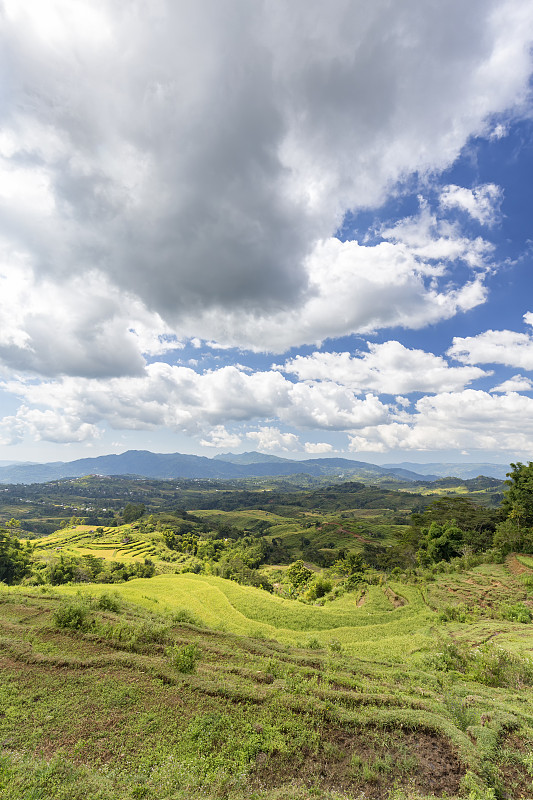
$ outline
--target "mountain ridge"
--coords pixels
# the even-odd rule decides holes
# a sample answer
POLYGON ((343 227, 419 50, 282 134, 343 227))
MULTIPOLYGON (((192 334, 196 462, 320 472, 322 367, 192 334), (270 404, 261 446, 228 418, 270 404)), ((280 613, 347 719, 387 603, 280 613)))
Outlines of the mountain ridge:
POLYGON ((457 477, 463 479, 469 479, 481 476, 497 478, 497 479, 504 480, 509 469, 509 465, 498 464, 486 462, 435 462, 421 463, 404 461, 400 462, 387 463, 382 465, 385 469, 405 469, 411 471, 417 472, 425 476, 425 480, 430 479, 428 472, 437 477, 457 477))
MULTIPOLYGON (((431 481, 451 475, 443 464, 419 465, 409 462, 393 465, 376 465, 371 463, 338 457, 329 457, 295 460, 252 451, 240 454, 221 454, 212 458, 178 453, 156 453, 146 450, 129 450, 122 453, 74 460, 69 462, 27 463, 18 463, 0 467, 0 484, 25 484, 46 482, 63 478, 74 478, 89 474, 110 475, 127 475, 163 479, 236 479, 303 474, 319 477, 331 477, 362 480, 389 479, 402 482, 431 481), (419 472, 408 467, 421 467, 419 472), (436 468, 428 473, 429 466, 436 468)), ((490 467, 492 472, 484 472, 489 477, 500 477, 507 468, 500 465, 485 464, 476 466, 490 467)), ((479 472, 466 477, 478 477, 479 472)), ((464 464, 465 469, 473 466, 464 464)))

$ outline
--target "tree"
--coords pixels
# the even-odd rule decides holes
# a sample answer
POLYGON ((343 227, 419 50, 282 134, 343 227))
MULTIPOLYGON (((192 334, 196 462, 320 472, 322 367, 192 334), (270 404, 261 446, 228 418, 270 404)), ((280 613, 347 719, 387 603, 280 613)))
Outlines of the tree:
POLYGON ((424 528, 429 528, 432 523, 443 525, 451 522, 465 533, 464 540, 476 552, 484 550, 491 546, 493 534, 503 515, 499 509, 488 508, 469 499, 454 497, 445 497, 435 500, 421 512, 413 513, 411 519, 412 523, 410 528, 402 536, 402 544, 416 549, 423 546, 424 534, 424 528))
POLYGON ((529 527, 533 525, 533 462, 528 462, 527 466, 519 462, 511 464, 511 472, 507 473, 508 480, 506 482, 509 487, 506 493, 502 504, 502 508, 506 518, 514 520, 518 527, 529 527))
POLYGON ((145 512, 145 507, 144 503, 135 504, 133 503, 129 503, 124 507, 123 517, 124 523, 129 524, 141 518, 145 512))
POLYGON ((17 537, 11 535, 4 529, 0 529, 0 581, 9 584, 19 583, 31 570, 31 545, 24 546, 17 537))
POLYGON ((305 566, 303 560, 298 560, 292 563, 287 570, 286 575, 288 579, 296 588, 300 588, 304 584, 313 576, 313 572, 305 566))
POLYGON ((433 562, 448 561, 452 558, 460 555, 463 543, 463 532, 453 520, 442 525, 432 522, 429 528, 422 531, 423 535, 422 545, 417 554, 418 561, 423 566, 433 562))

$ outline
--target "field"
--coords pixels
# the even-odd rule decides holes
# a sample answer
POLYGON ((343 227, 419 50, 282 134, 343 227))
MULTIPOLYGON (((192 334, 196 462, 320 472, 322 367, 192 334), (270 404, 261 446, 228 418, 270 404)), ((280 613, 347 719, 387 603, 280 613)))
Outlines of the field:
POLYGON ((320 607, 288 600, 211 576, 169 574, 134 580, 116 586, 6 587, 0 592, 0 739, 2 743, 0 798, 4 800, 167 798, 225 797, 237 800, 327 798, 528 798, 533 794, 533 675, 531 626, 495 617, 502 602, 529 601, 522 580, 502 564, 482 565, 467 572, 444 574, 420 587, 392 581, 347 594, 320 607), (478 609, 474 619, 442 621, 445 600, 450 607, 478 609), (194 662, 191 671, 181 669, 187 652, 194 662))
POLYGON ((101 533, 97 533, 94 526, 84 525, 79 525, 59 530, 48 536, 32 541, 37 555, 42 554, 56 555, 60 553, 77 556, 84 555, 89 555, 110 560, 127 561, 143 559, 156 554, 156 550, 146 537, 135 535, 130 526, 122 526, 118 528, 109 528, 101 529, 101 533))
POLYGON ((154 505, 126 521, 133 481, 87 479, 55 483, 49 499, 45 487, 31 489, 31 513, 54 498, 69 516, 48 536, 21 524, 22 543, 9 543, 19 524, 10 518, 0 555, 22 571, 0 590, 0 800, 192 800, 200 797, 233 800, 523 800, 533 797, 533 556, 490 549, 498 508, 447 497, 427 509, 422 495, 351 483, 312 489, 179 487, 159 482, 142 483, 143 502, 154 499, 154 505), (108 525, 96 509, 88 525, 71 513, 84 490, 113 511, 108 525), (460 544, 440 561, 430 557, 431 547, 453 547, 458 530, 445 521, 458 518, 465 527, 460 544), (434 540, 425 538, 424 527, 435 521, 434 540))
MULTIPOLYGON (((424 603, 420 592, 412 587, 390 584, 385 587, 369 586, 364 595, 349 594, 322 607, 306 605, 269 594, 259 589, 242 586, 222 578, 186 574, 182 575, 163 575, 150 579, 131 580, 117 588, 123 598, 152 610, 172 613, 185 607, 197 618, 210 627, 240 635, 272 638, 291 645, 304 645, 311 639, 326 647, 332 639, 338 640, 347 652, 364 653, 364 659, 380 658, 386 653, 394 661, 401 661, 407 652, 428 643, 430 635, 429 628, 433 615, 424 603), (395 608, 393 601, 405 604, 395 608)), ((109 590, 105 585, 92 585, 80 589, 74 586, 62 587, 62 591, 71 595, 81 591, 98 595, 109 590)))

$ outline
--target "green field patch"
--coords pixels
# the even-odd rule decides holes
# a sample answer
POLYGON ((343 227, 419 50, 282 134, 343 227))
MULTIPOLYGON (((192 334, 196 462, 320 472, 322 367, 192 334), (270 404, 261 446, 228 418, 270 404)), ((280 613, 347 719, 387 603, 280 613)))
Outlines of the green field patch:
POLYGON ((262 520, 273 523, 283 523, 285 518, 270 512, 261 510, 227 511, 208 509, 200 509, 190 513, 191 521, 196 517, 210 522, 231 525, 242 529, 253 528, 258 520, 262 520))
POLYGON ((137 533, 133 539, 130 525, 126 525, 119 528, 106 528, 99 534, 94 526, 79 526, 69 529, 62 529, 49 536, 34 540, 34 545, 38 553, 54 555, 61 553, 76 556, 90 555, 107 560, 133 561, 156 555, 156 550, 151 542, 139 540, 137 533), (130 542, 125 542, 124 538, 131 538, 130 542))
MULTIPOLYGON (((167 574, 148 579, 134 579, 116 586, 116 590, 125 600, 153 609, 155 604, 160 610, 171 611, 184 608, 207 625, 241 635, 260 635, 290 644, 303 644, 316 637, 320 645, 327 647, 330 640, 339 640, 343 648, 351 652, 358 652, 363 659, 375 657, 400 661, 406 653, 431 645, 430 625, 435 616, 426 606, 417 588, 393 585, 393 590, 405 598, 405 605, 396 609, 380 586, 368 586, 364 605, 358 606, 356 601, 357 595, 346 595, 324 606, 312 606, 268 594, 262 590, 244 586, 217 577, 186 574, 167 574)), ((58 587, 58 591, 71 594, 78 592, 97 595, 106 591, 106 585, 88 584, 77 586, 73 585, 58 587)))

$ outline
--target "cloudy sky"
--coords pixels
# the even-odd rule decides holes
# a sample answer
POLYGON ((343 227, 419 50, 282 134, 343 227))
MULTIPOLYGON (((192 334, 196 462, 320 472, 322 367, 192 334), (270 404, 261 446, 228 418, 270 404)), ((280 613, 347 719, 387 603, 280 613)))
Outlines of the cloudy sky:
POLYGON ((509 460, 533 458, 533 106, 531 93, 533 10, 530 0, 329 0, 41 0, 0 0, 0 460, 65 460, 135 448, 211 455, 255 449, 298 458, 338 454, 366 461, 509 460))

